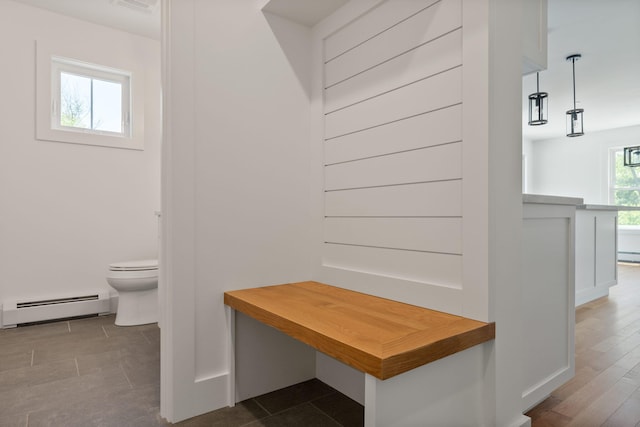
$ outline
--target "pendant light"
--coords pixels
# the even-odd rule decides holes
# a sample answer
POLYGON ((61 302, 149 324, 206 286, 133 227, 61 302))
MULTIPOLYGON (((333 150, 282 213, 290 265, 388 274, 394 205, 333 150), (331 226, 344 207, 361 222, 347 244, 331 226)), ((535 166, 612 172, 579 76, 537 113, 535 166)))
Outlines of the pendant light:
POLYGON ((536 76, 536 92, 529 95, 529 119, 528 124, 532 126, 543 125, 547 123, 548 102, 548 93, 544 92, 540 92, 539 85, 539 74, 537 71, 536 76))
POLYGON ((581 54, 574 54, 566 57, 566 60, 572 62, 573 74, 573 109, 566 111, 566 131, 568 137, 575 137, 584 135, 583 126, 583 114, 584 110, 576 108, 575 83, 575 62, 581 58, 581 54))

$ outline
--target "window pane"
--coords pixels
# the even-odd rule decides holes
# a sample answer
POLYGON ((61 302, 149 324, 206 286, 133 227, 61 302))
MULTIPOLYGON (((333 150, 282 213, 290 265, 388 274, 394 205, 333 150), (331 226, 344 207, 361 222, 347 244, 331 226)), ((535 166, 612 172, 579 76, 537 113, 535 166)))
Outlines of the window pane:
POLYGON ((638 190, 624 190, 616 189, 614 193, 615 193, 615 205, 632 206, 640 206, 640 194, 638 190))
MULTIPOLYGON (((624 166, 623 155, 623 150, 616 150, 614 154, 614 170, 611 178, 614 181, 610 183, 612 200, 609 201, 616 205, 633 206, 640 207, 640 168, 630 167, 624 166)), ((618 225, 640 225, 640 211, 618 211, 618 225)))
MULTIPOLYGON (((635 206, 640 206, 640 190, 615 190, 614 192, 616 205, 635 206)), ((640 225, 640 212, 634 211, 620 211, 618 214, 618 219, 619 225, 640 225)))
POLYGON ((94 79, 93 82, 93 129, 121 133, 123 132, 122 125, 122 89, 120 83, 94 79))
POLYGON ((61 96, 60 103, 60 125, 88 129, 90 128, 91 84, 91 79, 84 77, 63 72, 61 72, 60 77, 61 96))
POLYGON ((623 154, 622 150, 616 152, 615 163, 615 181, 614 186, 617 188, 623 187, 626 188, 640 188, 640 172, 637 167, 632 167, 624 166, 623 154))

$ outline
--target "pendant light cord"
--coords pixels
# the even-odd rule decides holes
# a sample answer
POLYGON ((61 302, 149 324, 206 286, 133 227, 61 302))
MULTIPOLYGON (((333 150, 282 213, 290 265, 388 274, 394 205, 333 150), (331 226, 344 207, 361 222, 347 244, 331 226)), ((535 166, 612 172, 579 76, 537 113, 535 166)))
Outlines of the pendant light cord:
POLYGON ((576 94, 575 85, 575 59, 577 58, 572 58, 573 79, 573 98, 574 110, 576 110, 576 97, 575 92, 576 94))

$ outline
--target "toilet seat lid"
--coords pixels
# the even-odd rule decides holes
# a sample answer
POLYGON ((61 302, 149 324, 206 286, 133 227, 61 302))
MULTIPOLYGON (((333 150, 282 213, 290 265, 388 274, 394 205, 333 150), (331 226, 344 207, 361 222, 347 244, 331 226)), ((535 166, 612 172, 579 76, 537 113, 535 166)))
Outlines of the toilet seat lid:
POLYGON ((158 269, 158 262, 157 258, 152 260, 147 260, 127 261, 114 263, 109 265, 109 269, 112 271, 138 271, 153 270, 158 269))

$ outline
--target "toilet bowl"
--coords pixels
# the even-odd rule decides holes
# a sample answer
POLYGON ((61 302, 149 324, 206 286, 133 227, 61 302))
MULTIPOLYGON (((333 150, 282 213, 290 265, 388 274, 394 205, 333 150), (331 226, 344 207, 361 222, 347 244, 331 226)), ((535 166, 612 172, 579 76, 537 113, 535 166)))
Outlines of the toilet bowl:
POLYGON ((111 287, 118 291, 118 307, 115 322, 117 326, 129 326, 153 323, 158 322, 158 296, 157 292, 158 278, 158 260, 142 260, 140 261, 129 261, 110 264, 106 279, 111 287))

